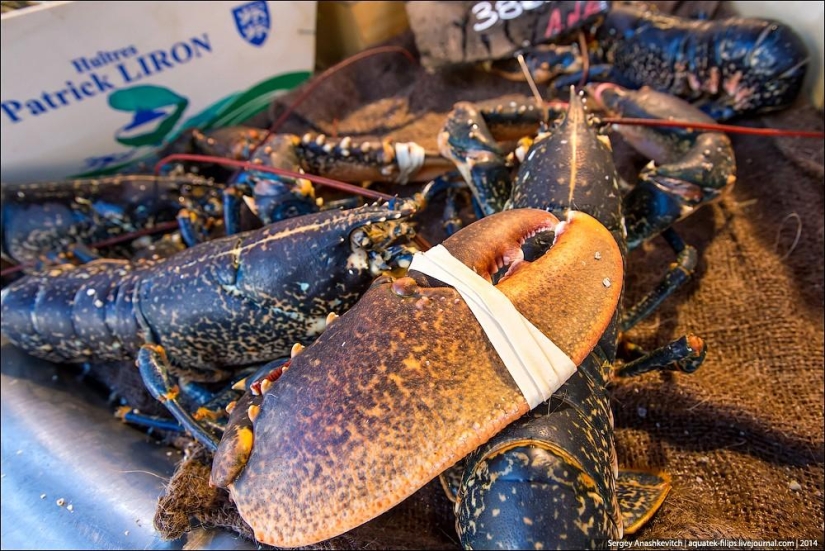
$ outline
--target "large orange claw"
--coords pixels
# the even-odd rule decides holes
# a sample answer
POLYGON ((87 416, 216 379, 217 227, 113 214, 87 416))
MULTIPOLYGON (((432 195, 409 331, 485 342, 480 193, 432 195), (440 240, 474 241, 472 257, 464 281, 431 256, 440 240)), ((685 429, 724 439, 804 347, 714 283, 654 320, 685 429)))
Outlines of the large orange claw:
MULTIPOLYGON (((285 547, 310 545, 348 531, 391 508, 529 410, 526 401, 471 312, 456 290, 413 270, 401 279, 380 278, 357 304, 337 321, 312 345, 292 359, 290 367, 255 400, 243 400, 244 407, 236 407, 214 462, 213 483, 227 486, 241 514, 260 542, 285 547), (250 454, 247 428, 252 423, 250 454)), ((619 301, 623 278, 622 256, 611 234, 592 217, 574 212, 564 224, 545 211, 518 208, 478 220, 443 243, 453 255, 488 279, 503 263, 516 262, 497 286, 524 316, 556 343, 578 365, 590 351, 610 322, 619 301), (555 243, 547 254, 532 262, 519 260, 520 244, 529 236, 541 230, 555 230, 555 243)))

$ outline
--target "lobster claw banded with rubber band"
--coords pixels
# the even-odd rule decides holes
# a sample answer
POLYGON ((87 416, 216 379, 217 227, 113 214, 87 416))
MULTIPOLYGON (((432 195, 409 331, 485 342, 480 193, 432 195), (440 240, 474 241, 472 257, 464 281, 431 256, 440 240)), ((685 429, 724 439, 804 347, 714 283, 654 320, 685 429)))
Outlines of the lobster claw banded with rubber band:
MULTIPOLYGON (((379 277, 358 303, 327 328, 317 341, 292 358, 275 382, 258 386, 259 392, 248 392, 235 406, 213 463, 212 483, 228 489, 241 514, 260 542, 287 547, 310 545, 352 529, 397 504, 531 409, 503 360, 456 289, 412 269, 404 278, 379 277)), ((572 213, 564 224, 548 212, 520 208, 487 217, 463 229, 442 243, 451 255, 497 287, 525 318, 557 345, 577 366, 592 350, 613 317, 620 297, 623 274, 622 254, 610 233, 597 221, 584 213, 572 213), (551 250, 532 261, 522 260, 521 246, 536 235, 556 232, 551 250)))

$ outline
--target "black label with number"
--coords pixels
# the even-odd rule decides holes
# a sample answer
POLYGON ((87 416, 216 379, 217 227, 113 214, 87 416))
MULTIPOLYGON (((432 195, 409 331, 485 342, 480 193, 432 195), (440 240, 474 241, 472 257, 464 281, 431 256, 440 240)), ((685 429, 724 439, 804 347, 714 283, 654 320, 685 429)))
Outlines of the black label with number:
POLYGON ((512 56, 517 50, 538 44, 553 42, 565 39, 573 32, 593 24, 609 10, 609 1, 580 0, 576 1, 467 1, 455 2, 415 1, 405 3, 410 22, 424 66, 431 69, 451 64, 503 59, 512 56))

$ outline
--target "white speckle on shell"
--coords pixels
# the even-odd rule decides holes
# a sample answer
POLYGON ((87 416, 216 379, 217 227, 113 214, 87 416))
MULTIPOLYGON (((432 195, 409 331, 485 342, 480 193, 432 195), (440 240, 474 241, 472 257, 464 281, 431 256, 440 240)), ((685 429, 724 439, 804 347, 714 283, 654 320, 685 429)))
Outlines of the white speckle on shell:
POLYGON ((604 278, 602 282, 605 288, 609 288, 611 286, 611 282, 609 278, 604 278))

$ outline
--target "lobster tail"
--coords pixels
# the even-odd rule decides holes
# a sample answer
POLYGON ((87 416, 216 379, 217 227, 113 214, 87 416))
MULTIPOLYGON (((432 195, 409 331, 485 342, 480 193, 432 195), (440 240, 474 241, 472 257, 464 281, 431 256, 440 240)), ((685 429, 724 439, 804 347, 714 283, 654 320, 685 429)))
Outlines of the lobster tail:
POLYGON ((456 511, 461 541, 465 548, 587 548, 600 540, 621 538, 623 527, 615 482, 618 470, 615 447, 612 437, 613 427, 601 357, 594 351, 579 367, 576 373, 547 401, 508 427, 469 456, 457 494, 456 511))
POLYGON ((95 359, 106 361, 124 360, 130 357, 129 350, 143 342, 143 335, 132 308, 132 293, 135 273, 128 261, 100 260, 81 266, 63 265, 43 273, 25 277, 2 291, 2 333, 14 344, 43 359, 58 362, 77 362, 95 359))
POLYGON ((592 478, 578 465, 570 463, 563 453, 551 447, 539 447, 535 442, 512 448, 494 450, 475 463, 475 469, 467 472, 462 487, 467 489, 456 503, 456 526, 462 545, 469 549, 503 548, 508 549, 585 549, 607 539, 620 539, 622 535, 621 520, 617 525, 613 513, 614 501, 607 501, 599 494, 592 478))

